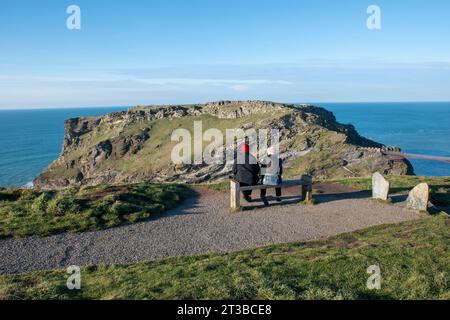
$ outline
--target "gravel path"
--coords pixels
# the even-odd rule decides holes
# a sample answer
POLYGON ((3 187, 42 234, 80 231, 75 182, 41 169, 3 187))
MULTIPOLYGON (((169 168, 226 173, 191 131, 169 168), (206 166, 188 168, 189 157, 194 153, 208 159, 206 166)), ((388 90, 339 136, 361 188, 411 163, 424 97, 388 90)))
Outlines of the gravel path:
POLYGON ((123 264, 175 256, 194 255, 212 252, 220 253, 280 243, 302 241, 326 237, 371 226, 408 220, 419 219, 420 215, 405 209, 399 205, 390 205, 374 202, 367 199, 367 194, 351 191, 343 187, 326 185, 316 187, 326 193, 316 196, 319 204, 315 206, 306 206, 293 203, 299 199, 294 196, 298 191, 294 188, 287 190, 282 204, 256 210, 252 209, 232 214, 228 212, 229 196, 227 192, 219 192, 202 189, 197 189, 197 196, 188 200, 181 206, 155 219, 133 225, 106 230, 79 234, 62 234, 46 237, 34 237, 22 239, 8 239, 0 240, 0 274, 12 274, 32 271, 65 268, 71 265, 114 264, 123 264))

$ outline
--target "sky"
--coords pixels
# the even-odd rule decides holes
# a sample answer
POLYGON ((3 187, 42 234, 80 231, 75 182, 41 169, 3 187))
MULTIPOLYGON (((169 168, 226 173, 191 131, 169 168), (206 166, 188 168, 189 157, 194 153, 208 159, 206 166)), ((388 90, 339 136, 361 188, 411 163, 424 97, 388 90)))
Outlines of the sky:
POLYGON ((220 100, 252 99, 288 102, 446 101, 450 101, 450 1, 446 0, 349 0, 343 1, 325 0, 119 0, 0 0, 0 108, 68 107, 195 103, 220 100), (69 16, 66 11, 70 4, 81 8, 81 30, 69 30, 65 24, 69 16), (368 30, 366 23, 368 18, 367 9, 372 4, 381 8, 381 30, 368 30))

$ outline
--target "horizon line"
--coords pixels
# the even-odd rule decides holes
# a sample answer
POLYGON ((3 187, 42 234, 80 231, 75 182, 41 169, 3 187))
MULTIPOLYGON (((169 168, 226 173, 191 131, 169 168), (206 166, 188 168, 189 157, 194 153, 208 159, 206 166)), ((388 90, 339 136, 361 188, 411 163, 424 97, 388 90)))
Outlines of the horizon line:
POLYGON ((79 106, 71 106, 49 107, 0 107, 0 111, 29 110, 54 110, 75 109, 114 108, 130 108, 138 106, 165 106, 200 105, 205 104, 210 102, 223 101, 265 101, 277 103, 292 104, 303 104, 318 105, 327 103, 338 104, 355 104, 359 103, 372 104, 392 103, 394 104, 417 103, 450 103, 450 100, 437 100, 397 101, 327 101, 305 102, 281 102, 273 100, 255 99, 221 99, 217 100, 213 100, 205 102, 189 103, 184 103, 146 104, 120 105, 101 105, 79 106))

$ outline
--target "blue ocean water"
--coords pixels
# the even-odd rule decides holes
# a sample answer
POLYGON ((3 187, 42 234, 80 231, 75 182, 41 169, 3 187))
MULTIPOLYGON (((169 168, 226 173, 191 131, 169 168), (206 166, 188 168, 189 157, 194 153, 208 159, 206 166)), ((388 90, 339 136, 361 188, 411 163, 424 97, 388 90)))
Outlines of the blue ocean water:
MULTIPOLYGON (((354 124, 361 135, 387 145, 401 146, 404 151, 411 153, 450 157, 450 103, 317 103, 335 113, 339 122, 354 124)), ((23 186, 32 180, 60 154, 64 132, 63 120, 79 116, 95 116, 127 109, 118 107, 110 108, 47 109, 37 110, 0 110, 0 186, 23 186)), ((411 160, 417 174, 432 176, 450 176, 450 164, 426 160, 411 160)))
MULTIPOLYGON (((333 112, 340 123, 352 123, 361 135, 386 145, 402 147, 403 152, 435 156, 450 157, 450 102, 421 102, 419 103, 322 103, 320 105, 333 112)), ((450 176, 450 163, 419 159, 410 159, 417 175, 432 176, 450 176)))
POLYGON ((84 116, 96 116, 115 111, 126 110, 127 108, 120 108, 116 107, 110 108, 106 107, 104 108, 51 109, 29 110, 0 110, 0 186, 22 186, 30 182, 46 167, 57 158, 61 150, 64 134, 64 120, 75 117, 84 116))

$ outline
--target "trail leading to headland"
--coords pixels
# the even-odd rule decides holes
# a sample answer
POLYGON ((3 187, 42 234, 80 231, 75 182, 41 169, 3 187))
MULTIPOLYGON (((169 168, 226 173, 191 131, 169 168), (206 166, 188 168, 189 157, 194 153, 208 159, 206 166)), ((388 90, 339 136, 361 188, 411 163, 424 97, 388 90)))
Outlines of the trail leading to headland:
MULTIPOLYGON (((299 199, 294 195, 299 192, 295 188, 287 190, 283 204, 249 210, 233 214, 228 211, 229 195, 226 191, 214 191, 203 188, 196 188, 197 195, 189 199, 181 206, 161 216, 142 223, 101 231, 72 234, 67 233, 46 237, 35 237, 20 239, 8 239, 0 240, 0 274, 11 274, 32 271, 65 268, 71 265, 116 264, 123 264, 177 256, 195 255, 212 252, 222 253, 281 243, 303 241, 327 237, 376 225, 419 219, 423 216, 407 210, 400 205, 390 205, 371 201, 366 193, 335 185, 320 185, 316 187, 324 193, 315 196, 319 204, 314 206, 297 205, 299 199)), ((257 202, 250 205, 261 205, 257 202)))

